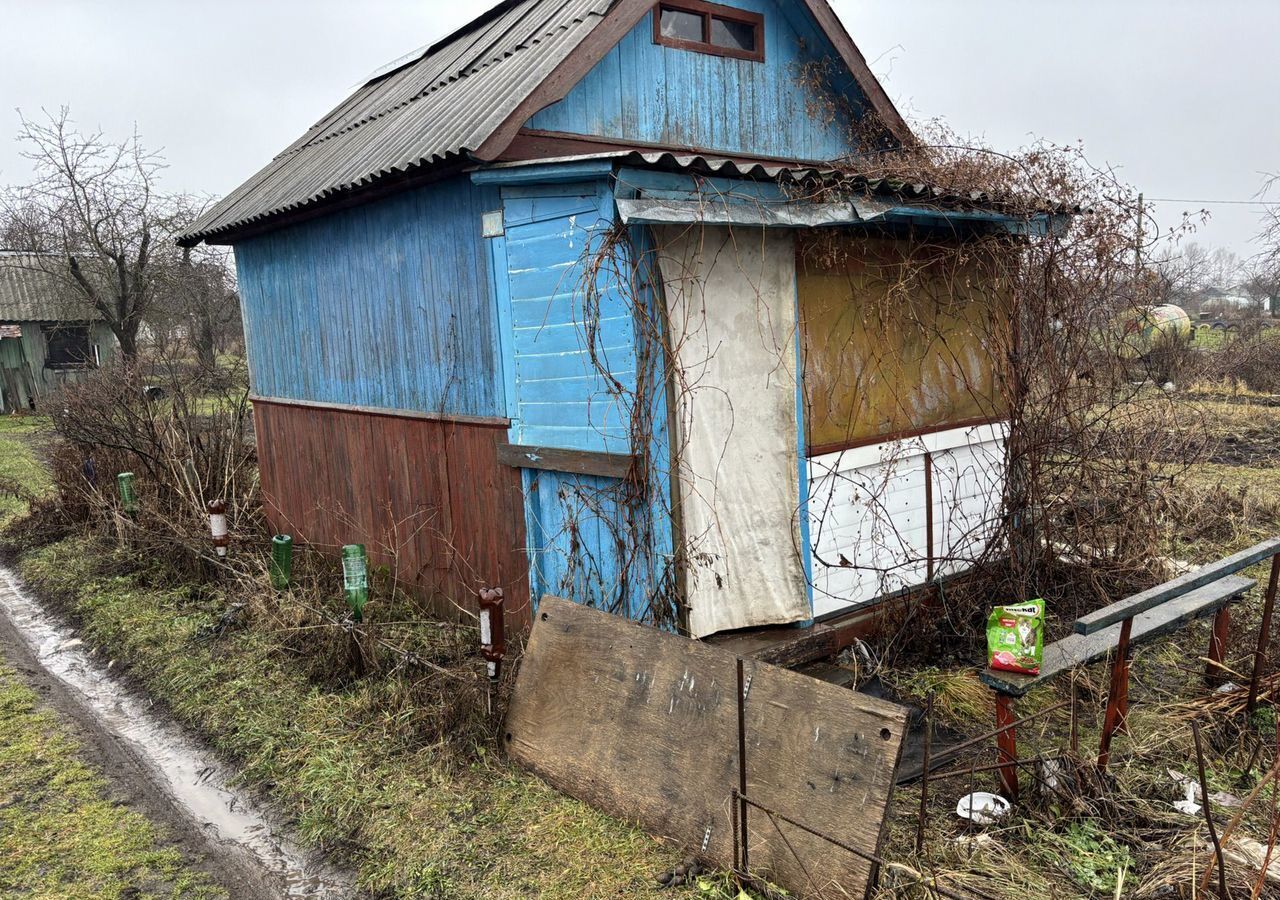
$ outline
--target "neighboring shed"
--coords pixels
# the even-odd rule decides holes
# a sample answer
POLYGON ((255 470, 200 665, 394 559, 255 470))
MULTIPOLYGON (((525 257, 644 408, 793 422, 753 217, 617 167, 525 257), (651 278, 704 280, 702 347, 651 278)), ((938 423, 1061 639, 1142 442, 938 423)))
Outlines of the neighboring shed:
POLYGON ((59 280, 48 272, 48 259, 34 254, 0 250, 0 412, 7 413, 34 408, 36 399, 67 383, 76 381, 114 355, 117 344, 114 335, 83 301, 68 293, 59 280))
POLYGON ((263 489, 273 525, 321 547, 359 541, 444 608, 472 606, 479 586, 505 587, 515 621, 527 622, 538 597, 551 593, 693 635, 851 615, 885 594, 961 571, 984 552, 1000 515, 1006 428, 998 386, 1001 348, 986 336, 1008 326, 1000 264, 942 273, 926 259, 929 248, 1048 226, 939 198, 923 187, 848 181, 830 165, 912 137, 825 0, 742 0, 732 7, 691 0, 513 0, 370 81, 195 224, 182 241, 233 244, 241 286, 263 489), (913 272, 904 302, 892 272, 913 272))

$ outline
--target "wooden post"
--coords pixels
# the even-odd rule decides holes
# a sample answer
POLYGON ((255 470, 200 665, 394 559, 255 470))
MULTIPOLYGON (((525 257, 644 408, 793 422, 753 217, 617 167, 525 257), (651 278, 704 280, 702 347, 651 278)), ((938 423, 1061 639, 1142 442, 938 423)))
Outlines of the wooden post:
POLYGON ((1017 799, 1019 791, 1016 738, 1013 698, 1005 693, 996 692, 996 725, 999 730, 996 736, 998 752, 998 759, 1000 763, 999 778, 1003 795, 1012 801, 1017 799))
POLYGON ((1229 635, 1230 621, 1230 609, 1228 605, 1224 605, 1215 614, 1207 657, 1208 661, 1205 674, 1205 684, 1212 687, 1222 683, 1224 679, 1224 669, 1222 665, 1225 659, 1225 650, 1229 635))
POLYGON ((1112 738, 1123 717, 1127 712, 1127 685, 1129 670, 1129 661, 1130 639, 1133 620, 1131 616, 1123 621, 1115 656, 1112 667, 1112 674, 1097 765, 1104 773, 1108 767, 1112 738))
POLYGON ((1263 614, 1259 632, 1246 710, 1247 714, 1251 714, 1256 705, 1262 671, 1265 666, 1267 649, 1269 645, 1271 623, 1277 592, 1277 584, 1280 579, 1280 553, 1272 556, 1272 566, 1265 597, 1263 614))

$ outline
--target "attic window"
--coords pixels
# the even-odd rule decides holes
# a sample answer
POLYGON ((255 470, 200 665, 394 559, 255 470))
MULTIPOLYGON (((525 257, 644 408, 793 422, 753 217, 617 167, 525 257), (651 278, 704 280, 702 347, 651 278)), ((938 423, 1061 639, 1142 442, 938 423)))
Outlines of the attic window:
POLYGON ((677 0, 657 4, 654 17, 654 41, 658 44, 675 48, 753 61, 764 61, 763 15, 699 0, 677 0))

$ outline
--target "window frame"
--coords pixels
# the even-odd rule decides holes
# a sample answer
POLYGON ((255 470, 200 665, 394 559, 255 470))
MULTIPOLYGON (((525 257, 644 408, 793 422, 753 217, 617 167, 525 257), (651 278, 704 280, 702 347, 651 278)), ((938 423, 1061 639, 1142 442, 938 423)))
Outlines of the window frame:
POLYGON ((79 371, 95 369, 99 367, 96 350, 90 325, 77 323, 55 323, 42 325, 42 333, 45 345, 45 359, 43 368, 50 371, 79 371), (83 335, 84 356, 79 360, 61 361, 51 360, 52 341, 56 336, 64 341, 72 335, 78 344, 83 335))
POLYGON ((654 5, 652 15, 655 44, 668 47, 736 59, 758 62, 765 61, 764 15, 703 0, 662 0, 654 5), (751 51, 722 46, 711 43, 711 18, 717 18, 751 26, 755 36, 755 49, 751 51), (663 34, 661 21, 663 9, 683 12, 699 16, 702 20, 703 41, 691 41, 669 37, 663 34))

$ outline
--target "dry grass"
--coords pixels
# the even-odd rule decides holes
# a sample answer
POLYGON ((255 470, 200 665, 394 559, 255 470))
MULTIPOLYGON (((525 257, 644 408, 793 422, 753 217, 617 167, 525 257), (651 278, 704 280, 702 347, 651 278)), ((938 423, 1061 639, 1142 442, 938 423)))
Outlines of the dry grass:
MULTIPOLYGON (((1202 621, 1166 640, 1138 648, 1133 664, 1129 734, 1116 736, 1108 780, 1085 789, 1081 782, 1071 803, 1043 787, 1024 769, 1024 801, 1002 826, 974 832, 953 813, 957 798, 971 789, 967 775, 932 784, 925 853, 917 858, 914 849, 919 787, 898 790, 887 853, 892 858, 942 879, 942 885, 963 894, 967 888, 998 898, 1123 896, 1139 899, 1201 896, 1198 884, 1212 851, 1203 818, 1183 815, 1172 807, 1186 790, 1169 773, 1196 777, 1190 718, 1203 722, 1209 790, 1230 803, 1233 796, 1244 800, 1276 758, 1275 710, 1266 706, 1250 721, 1243 716, 1243 689, 1217 694, 1202 682, 1209 627, 1202 621)), ((1196 563, 1212 561, 1280 532, 1280 469, 1273 460, 1253 465, 1168 463, 1168 472, 1177 471, 1161 526, 1161 542, 1168 556, 1196 563)), ((939 720, 967 735, 990 729, 990 699, 973 690, 973 669, 920 669, 885 675, 904 696, 919 703, 932 692, 939 720)), ((1240 442, 1280 431, 1280 406, 1198 399, 1186 402, 1187 415, 1198 417, 1217 440, 1233 436, 1240 442)), ((1080 748, 1086 762, 1097 749, 1108 674, 1105 662, 1082 671, 1078 678, 1080 748)), ((1260 591, 1254 591, 1234 611, 1228 662, 1242 682, 1249 672, 1261 605, 1260 591)), ((1069 746, 1069 718, 1057 713, 1047 721, 1019 728, 1019 755, 1057 754, 1069 746)), ((1237 834, 1266 843, 1273 825, 1270 787, 1242 814, 1237 834)), ((1017 707, 1020 716, 1069 697, 1068 680, 1063 677, 1017 707)), ((1249 898, 1258 882, 1257 872, 1233 861, 1226 870, 1233 898, 1249 898)), ((903 878, 887 875, 879 897, 917 896, 903 878)), ((987 747, 948 768, 995 762, 994 747, 987 747)), ((1212 809, 1220 831, 1239 810, 1214 801, 1212 809)), ((994 774, 973 777, 977 790, 998 790, 994 774)), ((1264 681, 1264 699, 1280 686, 1280 673, 1264 681)), ((1263 579, 1265 563, 1245 574, 1263 579)), ((1270 884, 1261 896, 1280 896, 1280 889, 1270 884)))

